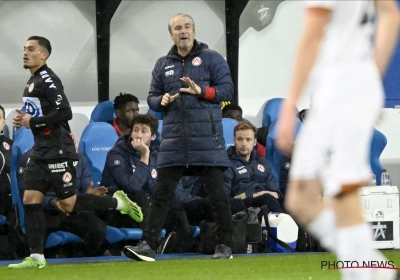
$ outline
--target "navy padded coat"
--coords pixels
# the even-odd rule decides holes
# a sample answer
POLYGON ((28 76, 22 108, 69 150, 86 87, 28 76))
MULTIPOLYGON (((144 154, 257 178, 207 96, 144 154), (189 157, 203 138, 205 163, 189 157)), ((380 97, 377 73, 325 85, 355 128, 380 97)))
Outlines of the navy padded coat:
POLYGON ((232 99, 234 90, 229 68, 223 57, 218 53, 209 49, 207 45, 195 41, 193 49, 186 57, 182 57, 178 54, 176 46, 172 47, 167 56, 161 57, 157 62, 152 73, 152 79, 148 99, 148 105, 152 110, 163 113, 163 125, 161 137, 161 143, 158 158, 157 167, 162 168, 176 166, 213 166, 228 167, 229 163, 225 148, 225 141, 223 136, 222 117, 220 101, 232 99), (188 87, 179 79, 184 76, 191 78, 202 90, 201 95, 194 95, 182 92, 174 102, 165 107, 161 105, 162 96, 166 93, 173 95, 180 92, 180 87, 188 87))

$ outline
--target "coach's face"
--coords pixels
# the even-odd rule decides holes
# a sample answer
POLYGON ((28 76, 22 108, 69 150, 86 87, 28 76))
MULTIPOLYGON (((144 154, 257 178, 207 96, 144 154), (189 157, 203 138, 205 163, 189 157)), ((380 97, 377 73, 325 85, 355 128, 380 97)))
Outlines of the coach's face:
POLYGON ((192 49, 194 42, 195 35, 195 31, 192 22, 190 18, 185 16, 177 16, 173 18, 170 21, 172 29, 171 32, 171 37, 178 49, 179 53, 183 52, 184 53, 188 53, 192 49))
POLYGON ((26 69, 34 69, 39 68, 46 63, 46 61, 49 55, 48 51, 46 49, 39 45, 37 40, 31 40, 27 41, 24 47, 23 60, 24 65, 22 66, 26 69))

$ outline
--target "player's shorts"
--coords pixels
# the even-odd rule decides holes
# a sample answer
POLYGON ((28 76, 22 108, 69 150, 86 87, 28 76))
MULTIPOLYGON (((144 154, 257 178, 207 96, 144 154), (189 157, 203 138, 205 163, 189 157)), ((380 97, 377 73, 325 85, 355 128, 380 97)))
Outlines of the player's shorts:
POLYGON ((79 161, 68 159, 60 159, 42 160, 29 158, 24 171, 24 190, 34 190, 39 191, 45 194, 49 188, 53 188, 57 196, 57 198, 63 200, 75 195, 76 191, 76 166, 79 161))
POLYGON ((369 156, 374 124, 379 116, 383 102, 383 92, 381 80, 377 77, 377 70, 372 63, 359 64, 352 64, 332 70, 320 80, 316 87, 316 91, 312 98, 311 108, 307 113, 306 119, 296 140, 290 175, 291 180, 309 180, 319 178, 324 188, 324 196, 334 196, 341 193, 343 185, 351 185, 369 181, 371 172, 369 156))

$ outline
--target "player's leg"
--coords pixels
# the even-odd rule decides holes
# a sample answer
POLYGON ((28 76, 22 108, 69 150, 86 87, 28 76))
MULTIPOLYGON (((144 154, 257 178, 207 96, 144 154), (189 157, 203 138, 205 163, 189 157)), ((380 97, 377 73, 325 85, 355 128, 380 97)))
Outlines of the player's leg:
POLYGON ((329 168, 329 163, 326 159, 327 155, 327 149, 330 145, 331 132, 330 124, 334 120, 322 109, 318 107, 309 109, 307 117, 296 140, 290 173, 290 180, 285 199, 285 207, 292 217, 310 233, 313 237, 317 239, 324 248, 330 251, 335 251, 335 235, 336 221, 335 214, 330 204, 323 201, 323 190, 320 177, 321 169, 329 168))
POLYGON ((93 212, 83 211, 76 214, 71 214, 63 219, 60 225, 60 230, 68 231, 75 234, 83 239, 82 243, 78 243, 74 248, 73 255, 75 257, 83 256, 88 257, 96 256, 100 253, 100 249, 106 237, 107 228, 105 223, 97 217, 93 212))
POLYGON ((291 181, 286 196, 285 207, 293 218, 309 232, 314 238, 318 240, 323 247, 331 252, 335 252, 336 248, 335 244, 336 217, 335 213, 329 201, 323 201, 321 184, 318 178, 311 180, 305 180, 291 181))
POLYGON ((122 214, 126 214, 139 223, 143 220, 143 215, 139 206, 135 203, 131 201, 123 191, 118 191, 114 193, 113 197, 103 196, 99 196, 91 194, 80 194, 76 195, 76 171, 72 160, 66 159, 59 161, 63 162, 67 161, 65 171, 59 172, 51 172, 53 184, 53 186, 57 195, 59 205, 62 210, 67 213, 75 212, 76 213, 86 210, 109 210, 114 209, 119 210, 122 214))
MULTIPOLYGON (((370 175, 369 154, 371 137, 372 139, 374 117, 378 115, 377 110, 368 100, 357 104, 341 104, 343 110, 338 117, 338 125, 335 129, 337 134, 334 135, 333 146, 337 153, 333 154, 331 167, 325 175, 325 181, 326 193, 333 197, 333 204, 337 219, 337 229, 336 233, 337 247, 337 254, 338 260, 345 260, 356 261, 360 266, 364 266, 372 261, 381 261, 386 260, 382 254, 377 250, 373 249, 373 239, 371 227, 365 223, 359 197, 357 191, 360 187, 367 185, 370 175)), ((395 271, 379 269, 345 269, 340 271, 343 279, 393 279, 395 276, 395 271)))
POLYGON ((50 182, 45 179, 48 175, 47 171, 40 162, 30 159, 25 168, 24 175, 24 196, 23 201, 25 208, 25 218, 27 233, 27 237, 31 253, 29 257, 25 258, 24 261, 18 264, 10 264, 8 268, 42 268, 46 266, 46 261, 44 257, 43 250, 44 250, 43 237, 45 233, 45 223, 43 209, 41 204, 45 193, 50 186, 50 182))

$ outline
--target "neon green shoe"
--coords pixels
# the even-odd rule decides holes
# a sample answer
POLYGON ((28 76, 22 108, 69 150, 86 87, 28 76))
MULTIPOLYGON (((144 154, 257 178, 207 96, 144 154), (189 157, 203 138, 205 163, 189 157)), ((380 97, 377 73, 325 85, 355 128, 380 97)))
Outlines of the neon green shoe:
POLYGON ((127 195, 121 190, 119 190, 114 193, 113 197, 118 198, 123 202, 122 207, 121 211, 120 209, 121 214, 127 214, 134 220, 138 222, 142 222, 143 220, 143 214, 140 207, 135 203, 129 199, 127 195))
POLYGON ((45 259, 41 260, 37 260, 31 257, 26 257, 21 263, 17 264, 12 264, 8 265, 8 268, 12 269, 27 268, 43 268, 47 266, 46 260, 45 259))

